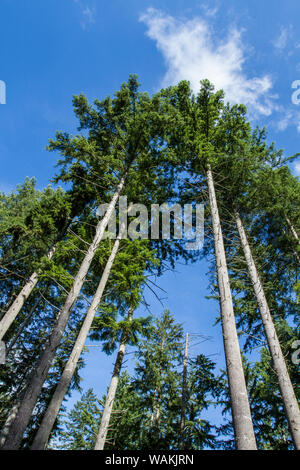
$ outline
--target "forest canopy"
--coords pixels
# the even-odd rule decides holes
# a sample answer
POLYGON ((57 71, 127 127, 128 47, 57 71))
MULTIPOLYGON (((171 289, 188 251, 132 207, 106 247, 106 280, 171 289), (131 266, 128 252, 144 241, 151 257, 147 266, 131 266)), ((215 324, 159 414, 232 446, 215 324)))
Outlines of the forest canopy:
MULTIPOLYGON (((207 80, 202 80, 195 95, 187 80, 152 94, 142 91, 136 75, 131 75, 114 94, 90 103, 84 94, 73 97, 73 109, 78 122, 78 133, 74 136, 64 129, 49 137, 48 149, 57 159, 52 179, 44 189, 37 189, 36 178, 27 178, 13 192, 0 194, 0 337, 6 358, 0 366, 1 424, 0 444, 2 449, 125 450, 201 450, 205 449, 272 450, 300 449, 300 425, 297 342, 299 337, 300 183, 289 165, 299 154, 288 157, 268 141, 266 128, 252 127, 244 104, 232 105, 225 101, 224 93, 207 80), (141 316, 141 307, 148 308, 145 289, 160 299, 160 281, 166 272, 175 270, 178 262, 199 265, 205 261, 209 267, 206 279, 217 307, 216 321, 223 328, 219 340, 223 347, 226 367, 221 371, 202 345, 202 352, 193 355, 190 348, 195 332, 188 326, 189 311, 183 326, 167 308, 141 316), (111 377, 104 395, 99 397, 92 388, 83 389, 81 374, 88 360, 87 341, 99 345, 111 367, 111 377), (204 236, 202 249, 190 249, 184 237, 177 236, 178 218, 187 231, 192 226, 195 238, 204 236), (71 410, 68 406, 68 399, 75 392, 82 394, 71 410), (222 422, 214 422, 212 409, 224 417, 222 422), (256 347, 259 359, 252 361, 250 353, 256 347), (189 206, 190 214, 177 209, 189 206), (144 209, 151 216, 142 219, 144 209), (128 203, 124 209, 124 196, 128 203)), ((101 379, 101 363, 95 374, 101 379)), ((198 315, 203 315, 200 299, 198 315)))

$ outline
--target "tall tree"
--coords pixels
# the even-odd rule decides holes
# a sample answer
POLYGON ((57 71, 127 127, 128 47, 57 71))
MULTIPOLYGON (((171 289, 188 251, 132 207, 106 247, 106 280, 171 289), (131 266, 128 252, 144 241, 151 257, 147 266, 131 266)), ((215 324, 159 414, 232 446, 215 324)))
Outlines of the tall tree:
MULTIPOLYGON (((86 254, 76 275, 71 289, 62 308, 47 344, 39 359, 34 375, 31 379, 3 447, 10 449, 18 448, 24 431, 30 418, 33 408, 58 346, 72 310, 77 299, 97 249, 103 236, 106 226, 112 215, 119 197, 122 191, 130 169, 134 171, 133 162, 138 159, 142 161, 149 157, 157 154, 156 136, 160 139, 161 130, 159 126, 160 106, 160 101, 158 97, 150 98, 147 94, 139 93, 136 77, 130 77, 128 84, 123 85, 113 101, 108 98, 102 102, 96 101, 97 110, 89 106, 86 99, 82 96, 75 100, 75 110, 80 118, 81 129, 89 128, 89 134, 88 138, 82 136, 70 140, 69 136, 58 134, 56 143, 50 144, 55 148, 60 149, 64 155, 68 154, 70 146, 79 145, 88 149, 86 165, 92 160, 98 162, 103 157, 111 173, 118 173, 118 182, 113 191, 104 216, 97 226, 95 235, 87 250, 86 254), (110 151, 108 159, 104 151, 110 151)), ((73 169, 72 160, 78 156, 71 153, 64 163, 63 175, 65 175, 67 164, 71 161, 71 169, 73 169)))
POLYGON ((58 385, 45 414, 31 448, 33 449, 44 449, 47 443, 50 434, 63 400, 75 371, 87 337, 89 333, 95 315, 103 294, 111 269, 113 263, 119 247, 120 240, 119 236, 114 244, 112 251, 109 257, 99 284, 81 328, 73 348, 58 385))
POLYGON ((141 408, 147 409, 147 418, 143 425, 143 431, 140 442, 140 448, 153 448, 161 450, 166 450, 177 444, 178 435, 180 431, 181 389, 181 381, 179 377, 179 370, 182 366, 182 351, 183 333, 182 326, 176 322, 167 309, 155 321, 149 333, 149 337, 141 342, 137 354, 136 379, 135 387, 142 398, 141 408))
POLYGON ((219 405, 219 398, 223 392, 224 385, 220 377, 215 374, 216 364, 203 354, 198 354, 195 358, 190 358, 187 373, 187 396, 186 419, 186 424, 184 436, 184 449, 216 449, 221 446, 217 438, 216 427, 203 417, 205 411, 219 405))
POLYGON ((180 441, 180 448, 184 450, 185 442, 185 436, 186 418, 187 396, 187 375, 188 353, 188 333, 186 333, 185 345, 184 352, 183 369, 182 376, 182 398, 181 413, 180 432, 181 436, 180 441))
POLYGON ((182 166, 192 174, 206 179, 209 197, 217 274, 220 305, 226 363, 237 449, 256 449, 255 439, 245 381, 236 327, 226 258, 220 218, 214 182, 214 169, 218 164, 218 160, 223 153, 219 143, 223 136, 220 122, 224 108, 222 91, 213 93, 213 86, 205 79, 197 97, 192 96, 187 82, 182 82, 177 89, 177 106, 184 120, 185 136, 182 143, 174 141, 182 156, 182 166))
MULTIPOLYGON (((246 186, 251 187, 250 194, 254 191, 257 181, 257 177, 266 167, 270 168, 270 164, 282 165, 282 157, 281 152, 275 152, 273 148, 268 149, 262 139, 255 141, 245 118, 245 108, 236 106, 231 107, 227 106, 223 114, 221 123, 225 139, 223 146, 228 160, 226 169, 221 172, 230 186, 222 200, 229 202, 228 209, 233 212, 250 279, 252 283, 269 349, 277 376, 292 435, 296 449, 300 444, 300 412, 276 331, 261 279, 260 279, 238 208, 238 204, 242 205, 243 199, 250 197, 246 186)), ((288 212, 287 205, 285 200, 285 208, 280 210, 282 215, 288 212)), ((277 202, 277 209, 281 204, 277 202)))
POLYGON ((72 410, 66 414, 62 415, 60 421, 60 428, 57 434, 57 440, 54 436, 49 446, 50 448, 68 450, 93 450, 97 428, 97 424, 101 414, 101 401, 96 396, 92 389, 88 389, 75 404, 72 410))
POLYGON ((105 401, 99 429, 97 435, 94 450, 103 450, 105 445, 106 440, 110 421, 115 399, 118 385, 120 377, 121 370, 126 348, 128 341, 128 337, 129 329, 131 325, 133 313, 133 309, 130 309, 126 320, 128 324, 124 324, 124 325, 120 342, 116 359, 113 370, 112 376, 105 401))
POLYGON ((266 337, 272 360, 277 377, 281 394, 294 443, 296 449, 300 449, 300 411, 289 374, 275 327, 264 291, 251 251, 247 238, 239 213, 236 210, 235 214, 237 225, 251 281, 253 286, 259 309, 266 337))
MULTIPOLYGON (((61 189, 54 190, 49 186, 43 191, 36 191, 35 186, 35 181, 27 179, 23 186, 18 186, 18 194, 3 195, 0 214, 2 238, 3 242, 1 250, 2 254, 2 269, 12 276, 17 276, 15 284, 20 284, 20 280, 27 277, 28 262, 26 265, 26 257, 30 256, 32 262, 33 258, 38 267, 31 275, 19 293, 11 292, 12 299, 7 299, 9 306, 3 313, 0 323, 0 340, 2 339, 20 311, 25 302, 38 282, 40 269, 39 262, 45 253, 46 247, 52 244, 45 257, 51 260, 56 248, 56 241, 62 238, 70 221, 71 205, 67 194, 61 189), (36 245, 34 249, 31 245, 29 237, 35 237, 36 245), (23 261, 22 271, 17 271, 21 268, 18 259, 23 261), (28 251, 28 245, 30 245, 30 255, 28 251)), ((14 285, 14 291, 16 291, 16 285, 14 285)))

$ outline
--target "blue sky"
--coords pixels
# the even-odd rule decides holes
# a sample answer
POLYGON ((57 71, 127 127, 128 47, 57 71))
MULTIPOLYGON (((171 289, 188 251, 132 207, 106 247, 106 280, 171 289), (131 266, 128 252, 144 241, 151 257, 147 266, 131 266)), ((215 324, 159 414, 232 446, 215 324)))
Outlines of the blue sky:
POLYGON ((73 117, 71 103, 72 95, 83 92, 91 99, 113 93, 131 72, 138 73, 143 87, 153 93, 163 84, 169 84, 183 78, 189 79, 196 89, 200 79, 206 77, 213 79, 217 87, 224 86, 229 98, 246 101, 252 116, 262 125, 267 124, 271 138, 289 154, 297 151, 300 107, 291 103, 291 84, 300 77, 299 7, 297 0, 280 1, 262 2, 255 0, 239 2, 234 0, 211 2, 170 0, 151 1, 135 0, 104 2, 93 0, 29 0, 1 0, 0 60, 0 80, 5 81, 7 89, 7 105, 0 105, 1 138, 0 143, 0 190, 8 190, 24 180, 24 176, 37 176, 39 186, 45 185, 53 173, 54 156, 44 150, 48 140, 59 129, 75 131, 76 123, 73 117))
MULTIPOLYGON (((300 46, 299 23, 300 6, 297 0, 264 2, 257 0, 196 1, 170 0, 114 0, 110 2, 91 0, 1 0, 0 15, 0 79, 6 83, 6 104, 0 104, 0 191, 10 191, 27 176, 36 176, 39 189, 44 187, 53 175, 56 156, 45 151, 45 146, 57 129, 76 133, 76 124, 72 110, 72 95, 82 92, 91 100, 113 93, 131 73, 137 73, 144 89, 152 93, 162 86, 174 84, 181 79, 189 79, 196 92, 200 80, 207 77, 219 88, 224 88, 228 101, 246 103, 253 124, 267 125, 270 139, 289 156, 299 151, 300 123, 300 104, 292 103, 292 83, 300 78, 300 46)), ((204 298, 208 295, 207 264, 203 263, 189 267, 177 266, 177 272, 164 276, 159 283, 168 293, 165 304, 185 326, 187 331, 199 333, 213 337, 202 346, 207 354, 217 354, 218 362, 223 363, 220 326, 213 327, 218 308, 217 304, 204 298)), ((106 389, 112 365, 111 358, 105 359, 96 348, 92 348, 84 374, 84 388, 92 386, 99 395, 106 389)), ((148 293, 148 299, 155 314, 159 313, 163 307, 148 293)), ((300 163, 293 163, 293 173, 300 175, 300 163)), ((71 401, 78 397, 75 393, 71 401)))

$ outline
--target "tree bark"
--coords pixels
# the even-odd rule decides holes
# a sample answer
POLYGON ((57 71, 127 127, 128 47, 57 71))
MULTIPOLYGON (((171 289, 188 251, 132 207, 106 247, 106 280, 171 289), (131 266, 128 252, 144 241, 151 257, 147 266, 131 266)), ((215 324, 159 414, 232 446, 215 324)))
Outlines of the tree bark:
POLYGON ((10 428, 13 422, 17 415, 20 403, 18 402, 15 404, 14 404, 7 419, 6 420, 4 425, 1 430, 0 437, 0 446, 1 448, 4 444, 6 440, 10 430, 10 428))
MULTIPOLYGON (((9 328, 17 316, 24 304, 27 299, 36 285, 38 281, 39 277, 39 273, 34 271, 12 304, 2 318, 0 322, 0 341, 2 339, 9 328)), ((53 256, 56 250, 57 243, 51 247, 46 256, 50 260, 53 256)))
MULTIPOLYGON (((122 337, 118 351, 116 361, 114 367, 112 376, 104 407, 99 430, 97 436, 95 445, 94 450, 103 450, 104 448, 109 426, 112 411, 117 389, 118 384, 120 376, 120 373, 125 352, 127 341, 127 334, 123 333, 122 337)), ((133 310, 131 309, 128 314, 128 321, 132 321, 133 310)))
MULTIPOLYGON (((3 446, 8 435, 12 424, 17 415, 18 410, 25 394, 26 388, 26 376, 32 377, 33 372, 30 366, 27 366, 25 371, 19 382, 16 393, 16 398, 15 402, 10 410, 10 412, 1 430, 0 435, 0 449, 3 446), (25 378, 25 384, 23 382, 25 378)), ((28 383, 28 378, 27 381, 28 383)))
MULTIPOLYGON (((288 217, 286 215, 284 216, 288 226, 293 236, 296 241, 297 245, 298 243, 299 245, 300 241, 297 231, 295 229, 295 228, 288 217)), ((292 247, 293 253, 298 263, 299 265, 300 263, 300 259, 298 254, 294 247, 292 247)))
POLYGON ((56 351, 59 345, 72 310, 76 302, 94 256, 97 249, 104 234, 104 231, 113 212, 117 201, 125 182, 126 174, 121 180, 114 194, 103 219, 98 223, 93 241, 89 247, 75 278, 73 285, 68 295, 64 305, 59 314, 55 325, 37 364, 34 375, 27 385, 27 389, 15 419, 12 424, 6 440, 2 448, 14 450, 19 448, 23 435, 29 422, 37 399, 47 375, 48 371, 55 356, 56 351))
POLYGON ((38 431, 31 447, 32 450, 41 450, 45 449, 53 426, 67 390, 76 369, 77 364, 81 354, 90 329, 96 313, 109 277, 111 269, 119 247, 120 241, 120 237, 118 237, 115 242, 111 253, 104 270, 96 292, 94 296, 73 348, 72 352, 64 369, 62 376, 44 416, 38 431))
POLYGON ((288 217, 286 215, 285 217, 286 221, 295 239, 299 244, 300 242, 299 237, 297 231, 296 232, 295 228, 288 217))
MULTIPOLYGON (((157 439, 159 438, 160 428, 161 405, 161 383, 158 383, 156 388, 154 392, 153 401, 153 410, 151 416, 150 426, 153 427, 154 433, 155 434, 157 439)), ((165 332, 162 332, 163 336, 160 346, 161 353, 164 349, 165 337, 165 332)), ((160 359, 159 362, 159 369, 158 367, 159 375, 158 373, 159 378, 159 382, 161 382, 162 372, 162 367, 160 359)))
POLYGON ((266 338, 276 374, 278 379, 279 386, 292 438, 296 449, 300 451, 300 411, 290 378, 272 317, 264 291, 263 286, 259 277, 244 228, 238 211, 235 211, 236 222, 250 278, 253 286, 259 309, 266 338))
POLYGON ((21 335, 30 322, 30 321, 34 314, 37 307, 41 300, 43 294, 40 294, 33 306, 26 317, 25 321, 23 323, 17 331, 12 340, 9 344, 6 350, 6 354, 8 355, 11 351, 21 335))
POLYGON ((247 392, 236 327, 228 272, 221 226, 218 209, 211 166, 208 166, 207 173, 207 179, 212 218, 215 249, 215 253, 218 281, 224 346, 231 404, 232 414, 236 445, 237 450, 253 450, 257 448, 256 444, 247 392))
POLYGON ((187 389, 186 391, 187 385, 186 383, 187 379, 187 373, 188 351, 188 333, 186 333, 185 347, 184 354, 183 372, 182 377, 182 405, 181 412, 180 433, 180 449, 185 449, 185 428, 186 412, 187 398, 186 400, 187 389))
MULTIPOLYGON (((22 308, 25 302, 28 298, 32 291, 35 287, 38 281, 39 277, 39 272, 34 272, 30 277, 23 288, 7 311, 3 316, 0 322, 0 341, 2 339, 22 308)), ((66 232, 67 228, 71 225, 72 221, 69 217, 63 227, 59 232, 54 243, 45 256, 50 260, 51 260, 57 248, 57 244, 63 237, 66 232)))

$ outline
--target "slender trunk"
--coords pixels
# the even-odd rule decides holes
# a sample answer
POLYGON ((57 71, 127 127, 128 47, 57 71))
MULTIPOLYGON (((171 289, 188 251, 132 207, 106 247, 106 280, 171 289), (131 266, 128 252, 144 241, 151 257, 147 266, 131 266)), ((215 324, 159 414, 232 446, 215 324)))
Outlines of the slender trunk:
POLYGON ((186 385, 187 377, 187 373, 188 351, 188 333, 186 333, 185 347, 184 356, 183 368, 182 381, 182 405, 181 412, 180 433, 180 444, 179 446, 181 450, 185 449, 185 427, 187 399, 186 394, 187 396, 187 383, 186 385))
POLYGON ((161 400, 161 390, 162 389, 158 388, 157 393, 156 405, 154 419, 154 427, 157 437, 159 437, 160 415, 161 413, 160 409, 161 405, 160 406, 161 400))
POLYGON ((7 438, 12 424, 17 415, 19 408, 20 404, 19 401, 15 403, 10 411, 10 413, 3 426, 1 430, 0 437, 0 446, 1 448, 4 444, 7 438))
MULTIPOLYGON (((24 304, 27 299, 36 285, 38 281, 39 277, 39 272, 37 271, 32 273, 32 274, 12 304, 3 316, 0 322, 0 340, 1 340, 17 316, 24 304)), ((68 219, 58 234, 54 243, 45 256, 50 260, 51 260, 57 248, 57 244, 62 238, 66 232, 72 221, 68 219)))
POLYGON ((276 374, 278 379, 279 386, 284 406, 295 448, 300 451, 300 411, 290 378, 272 317, 269 308, 262 284, 257 271, 256 267, 242 222, 239 213, 235 211, 236 222, 250 277, 253 286, 259 309, 266 338, 276 374))
MULTIPOLYGON (((0 322, 0 341, 2 339, 9 328, 17 316, 24 304, 27 299, 36 285, 38 281, 39 277, 39 272, 34 272, 24 286, 12 304, 2 318, 0 322)), ((51 247, 46 256, 50 260, 53 256, 56 250, 57 243, 51 247)))
POLYGON ((154 398, 155 400, 155 406, 152 413, 151 418, 151 430, 153 434, 152 436, 156 442, 157 443, 153 444, 156 448, 160 448, 161 443, 159 442, 160 440, 160 427, 161 405, 161 389, 159 388, 155 390, 154 398))
MULTIPOLYGON (((159 368, 158 370, 159 382, 154 392, 153 403, 153 411, 151 417, 151 427, 155 428, 154 429, 154 432, 156 436, 157 442, 159 438, 160 427, 161 403, 161 388, 162 368, 161 361, 159 361, 159 368)), ((161 353, 162 353, 164 349, 164 345, 165 339, 163 335, 160 347, 161 353)))
MULTIPOLYGON (((295 239, 297 244, 299 244, 300 242, 298 234, 290 220, 286 215, 285 218, 285 219, 289 228, 293 235, 295 239)), ((300 258, 295 248, 296 247, 292 247, 293 253, 298 263, 299 265, 300 263, 300 258)))
POLYGON ((26 317, 25 321, 23 323, 17 331, 9 345, 6 350, 6 354, 8 355, 11 351, 24 330, 28 325, 42 297, 40 294, 30 311, 26 317))
POLYGON ((299 237, 297 231, 296 232, 295 228, 288 217, 286 215, 285 217, 286 221, 295 239, 299 244, 300 242, 299 237))
MULTIPOLYGON (((117 389, 118 384, 120 376, 120 373, 125 352, 127 340, 127 334, 123 333, 114 367, 112 376, 109 388, 107 395, 99 429, 95 445, 94 450, 103 450, 104 448, 109 426, 112 411, 117 389)), ((133 310, 131 309, 128 314, 128 321, 131 321, 133 313, 133 310)))
POLYGON ((237 450, 252 450, 256 449, 256 444, 247 392, 240 350, 237 333, 227 266, 223 238, 217 203, 212 172, 210 165, 207 171, 207 179, 212 217, 215 249, 215 254, 218 280, 223 337, 230 396, 233 422, 236 445, 237 450))
POLYGON ((73 348, 62 375, 49 405, 31 447, 32 450, 40 450, 45 449, 53 426, 67 390, 76 369, 77 364, 81 354, 87 337, 99 305, 115 258, 120 244, 120 238, 117 238, 115 242, 111 253, 104 270, 96 292, 94 296, 73 348))
POLYGON ((46 344, 45 348, 38 361, 33 378, 29 381, 26 392, 19 409, 17 416, 12 425, 8 436, 2 449, 18 449, 22 439, 23 434, 28 424, 37 399, 47 375, 48 371, 55 356, 56 351, 59 345, 72 310, 76 302, 94 256, 102 238, 106 227, 115 207, 118 198, 124 185, 125 179, 125 175, 121 180, 105 214, 102 220, 98 223, 95 236, 87 252, 76 276, 72 287, 68 295, 64 305, 60 312, 56 323, 46 344))
POLYGON ((24 384, 23 382, 29 371, 29 377, 31 377, 33 372, 30 366, 25 368, 26 369, 19 381, 16 393, 16 397, 15 402, 12 407, 8 416, 1 430, 0 435, 0 449, 4 444, 6 440, 10 430, 10 428, 16 416, 21 403, 26 391, 26 379, 24 384))
POLYGON ((157 401, 158 391, 158 389, 155 389, 153 396, 153 407, 150 420, 150 427, 152 428, 154 425, 155 421, 155 417, 156 409, 155 405, 157 401))
POLYGON ((156 409, 155 411, 154 422, 154 426, 156 430, 157 436, 159 433, 159 429, 160 411, 160 398, 161 396, 160 391, 160 387, 157 391, 156 409))

